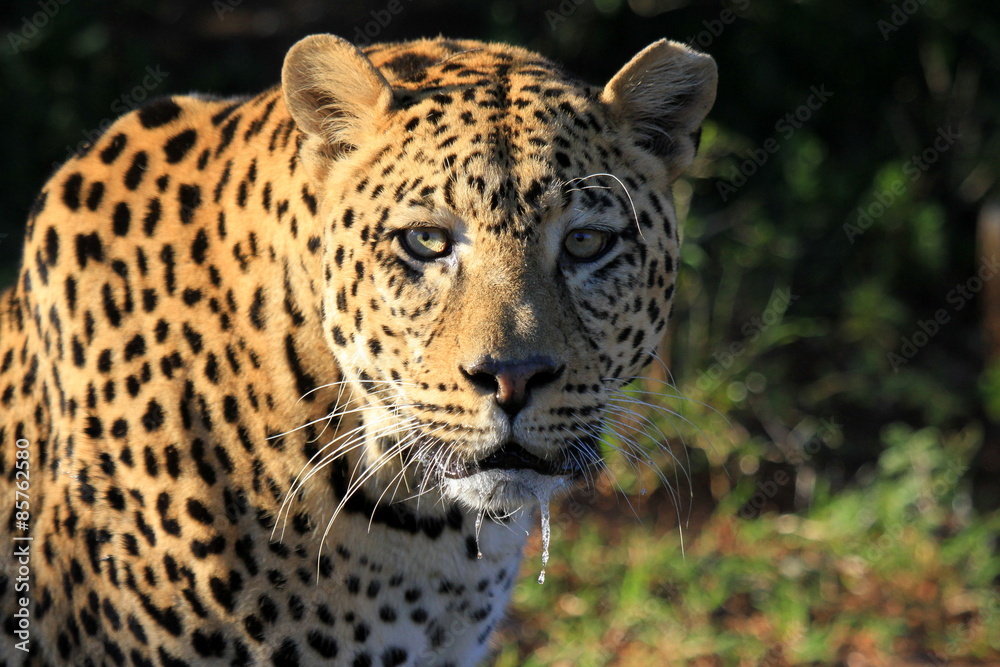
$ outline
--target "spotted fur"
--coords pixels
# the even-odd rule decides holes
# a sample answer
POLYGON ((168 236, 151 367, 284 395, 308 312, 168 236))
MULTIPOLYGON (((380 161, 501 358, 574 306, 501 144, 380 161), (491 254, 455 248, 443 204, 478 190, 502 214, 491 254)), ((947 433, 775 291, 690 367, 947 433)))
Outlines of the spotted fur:
POLYGON ((50 179, 30 212, 22 270, 0 309, 0 495, 12 503, 22 450, 30 453, 30 531, 19 529, 13 510, 0 528, 0 659, 12 664, 144 665, 470 665, 482 660, 515 580, 529 514, 539 501, 589 478, 601 464, 595 443, 609 399, 647 361, 668 320, 678 254, 678 231, 669 186, 694 156, 699 125, 715 97, 715 67, 710 58, 664 40, 644 50, 603 88, 584 84, 534 53, 506 45, 436 39, 358 49, 332 36, 313 36, 294 46, 285 61, 282 85, 252 98, 223 100, 183 96, 161 99, 124 116, 50 179), (19 586, 12 536, 31 537, 29 592, 19 586), (18 599, 30 598, 30 654, 16 649, 18 599))

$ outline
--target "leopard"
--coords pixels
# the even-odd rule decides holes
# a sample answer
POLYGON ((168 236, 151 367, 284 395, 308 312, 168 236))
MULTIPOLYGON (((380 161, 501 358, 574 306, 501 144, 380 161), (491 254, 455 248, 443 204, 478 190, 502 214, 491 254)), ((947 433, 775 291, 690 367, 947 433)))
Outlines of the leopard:
POLYGON ((0 315, 0 484, 7 512, 0 528, 0 663, 7 665, 235 665, 466 666, 488 660, 509 603, 529 534, 552 499, 591 483, 607 464, 601 440, 615 397, 653 358, 672 311, 681 235, 671 186, 691 164, 717 90, 714 59, 667 38, 648 45, 602 86, 588 84, 552 61, 519 46, 443 37, 366 46, 324 34, 307 36, 286 52, 279 85, 255 96, 168 95, 126 113, 55 171, 30 208, 17 282, 3 292, 0 315))

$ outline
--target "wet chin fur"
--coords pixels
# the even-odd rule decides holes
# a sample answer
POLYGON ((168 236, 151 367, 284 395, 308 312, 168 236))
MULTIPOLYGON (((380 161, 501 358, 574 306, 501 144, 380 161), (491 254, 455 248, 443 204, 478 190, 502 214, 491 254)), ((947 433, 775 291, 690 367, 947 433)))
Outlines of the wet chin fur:
POLYGON ((443 485, 443 490, 446 495, 459 501, 471 509, 477 511, 484 510, 491 513, 507 513, 545 503, 550 499, 570 489, 572 485, 571 477, 564 475, 545 475, 530 470, 508 469, 482 471, 459 479, 445 479, 443 485))

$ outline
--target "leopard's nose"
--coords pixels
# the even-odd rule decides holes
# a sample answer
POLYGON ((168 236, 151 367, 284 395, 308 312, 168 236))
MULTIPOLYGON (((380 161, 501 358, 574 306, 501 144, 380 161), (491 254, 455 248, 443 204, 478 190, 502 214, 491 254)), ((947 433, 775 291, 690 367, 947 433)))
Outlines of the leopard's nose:
POLYGON ((548 357, 536 356, 524 360, 504 361, 487 358, 472 364, 459 366, 463 375, 477 388, 493 393, 497 403, 512 420, 529 402, 531 392, 555 381, 562 375, 564 368, 548 357))

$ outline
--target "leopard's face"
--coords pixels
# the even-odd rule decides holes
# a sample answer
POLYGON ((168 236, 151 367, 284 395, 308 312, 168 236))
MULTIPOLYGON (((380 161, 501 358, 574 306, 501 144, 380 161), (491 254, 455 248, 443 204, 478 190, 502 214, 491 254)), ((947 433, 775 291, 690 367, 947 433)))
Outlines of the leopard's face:
MULTIPOLYGON (((367 426, 363 450, 368 464, 397 495, 433 490, 476 509, 508 511, 589 478, 601 463, 597 443, 614 394, 647 363, 667 324, 678 256, 678 232, 669 186, 692 152, 694 127, 677 119, 665 142, 623 104, 636 73, 618 87, 599 90, 569 79, 549 63, 510 47, 474 51, 433 43, 438 52, 416 60, 377 52, 371 57, 391 85, 371 65, 355 64, 372 81, 360 84, 366 111, 356 112, 340 97, 339 115, 325 124, 306 112, 325 106, 315 98, 289 96, 289 107, 304 130, 316 129, 301 151, 317 182, 325 228, 323 318, 328 344, 357 396, 357 409, 367 426)), ((686 104, 698 107, 697 123, 711 102, 688 90, 686 104)), ((331 61, 329 45, 316 45, 308 62, 331 61)), ((294 50, 286 65, 286 95, 297 64, 294 50)), ((336 57, 361 57, 336 44, 336 57)), ((701 66, 700 57, 683 50, 680 55, 701 66)))

